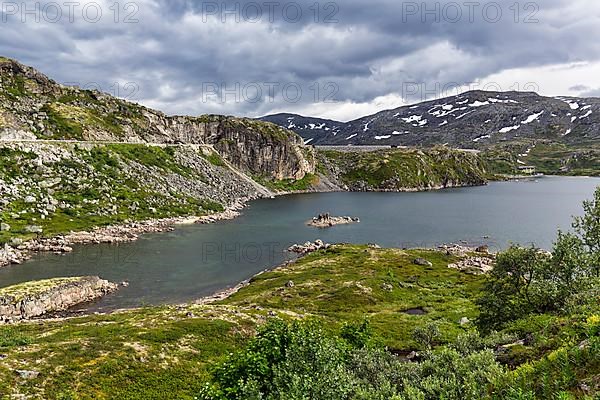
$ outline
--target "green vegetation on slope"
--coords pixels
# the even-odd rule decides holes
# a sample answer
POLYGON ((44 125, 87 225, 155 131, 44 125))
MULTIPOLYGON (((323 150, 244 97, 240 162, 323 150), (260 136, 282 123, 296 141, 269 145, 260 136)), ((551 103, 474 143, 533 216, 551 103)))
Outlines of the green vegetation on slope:
POLYGON ((187 306, 144 309, 102 316, 98 315, 64 321, 37 323, 22 323, 17 326, 0 326, 0 353, 7 354, 0 364, 0 398, 9 399, 13 394, 26 393, 34 399, 192 399, 201 389, 208 376, 207 366, 212 361, 220 358, 244 344, 256 323, 256 315, 222 307, 187 306), (23 380, 13 371, 22 369, 40 372, 39 378, 23 380))
POLYGON ((473 318, 477 316, 475 298, 483 282, 481 277, 461 273, 446 266, 456 258, 437 251, 407 251, 391 249, 376 249, 365 246, 335 246, 329 250, 315 253, 301 259, 288 267, 282 267, 254 278, 252 284, 226 300, 225 304, 241 306, 258 305, 265 308, 286 310, 303 315, 320 316, 333 325, 359 320, 367 316, 374 330, 384 341, 385 345, 398 349, 414 349, 417 345, 411 338, 412 329, 435 319, 443 328, 445 341, 452 341, 461 330, 459 320, 463 317, 473 318), (412 261, 422 256, 434 264, 431 268, 415 265, 412 261), (411 315, 409 310, 420 310, 426 315, 411 315), (285 287, 289 280, 294 282, 293 288, 285 287))
POLYGON ((392 190, 425 189, 444 187, 474 185, 480 185, 486 182, 487 174, 482 161, 477 155, 462 151, 440 148, 427 149, 429 150, 407 149, 385 150, 370 152, 347 152, 327 150, 321 152, 321 171, 326 171, 326 175, 334 175, 353 190, 392 190))
POLYGON ((200 215, 224 209, 220 198, 213 198, 203 194, 201 188, 209 184, 203 170, 208 165, 198 167, 195 163, 204 158, 191 149, 127 144, 72 146, 43 145, 37 151, 26 151, 17 147, 0 147, 0 179, 10 185, 22 180, 15 195, 7 196, 0 212, 0 221, 10 225, 10 231, 0 231, 0 243, 6 242, 15 237, 30 238, 35 235, 27 231, 28 226, 42 227, 44 236, 49 236, 127 221, 190 215, 200 215), (51 162, 43 162, 42 157, 52 158, 51 162), (186 185, 190 185, 195 191, 188 191, 186 185), (183 161, 191 157, 193 164, 183 161))
POLYGON ((256 176, 252 178, 259 183, 273 191, 278 192, 299 192, 311 190, 314 186, 318 184, 319 177, 313 174, 306 174, 302 179, 298 180, 291 179, 281 180, 274 180, 263 177, 256 176))
POLYGON ((488 169, 491 173, 503 175, 519 175, 519 165, 530 165, 536 167, 537 172, 549 175, 594 176, 600 176, 600 147, 593 143, 586 146, 579 145, 575 146, 547 141, 522 141, 494 147, 482 152, 482 157, 485 161, 488 169))

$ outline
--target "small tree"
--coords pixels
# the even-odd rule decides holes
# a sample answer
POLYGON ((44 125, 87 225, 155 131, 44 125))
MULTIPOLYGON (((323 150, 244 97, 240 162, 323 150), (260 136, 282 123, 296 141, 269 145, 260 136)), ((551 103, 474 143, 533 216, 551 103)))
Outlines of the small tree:
POLYGON ((439 326, 434 322, 428 322, 425 326, 416 328, 413 332, 412 336, 414 340, 428 350, 432 349, 434 344, 440 337, 440 333, 439 326))
POLYGON ((505 323, 521 317, 539 308, 539 299, 537 293, 539 279, 544 275, 544 266, 548 257, 535 248, 524 248, 512 245, 508 250, 498 255, 496 265, 489 276, 484 288, 484 294, 478 301, 481 311, 478 321, 479 328, 485 332, 499 328, 505 323))
POLYGON ((584 201, 583 205, 584 213, 583 217, 576 217, 573 223, 573 227, 580 237, 587 248, 587 250, 590 254, 590 261, 589 266, 592 272, 596 277, 600 277, 600 187, 596 189, 593 200, 584 201))

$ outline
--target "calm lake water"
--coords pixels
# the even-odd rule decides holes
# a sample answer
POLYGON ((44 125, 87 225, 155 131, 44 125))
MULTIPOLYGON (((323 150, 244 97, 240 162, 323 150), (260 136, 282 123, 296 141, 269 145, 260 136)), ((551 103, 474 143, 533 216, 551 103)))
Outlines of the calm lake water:
POLYGON ((600 180, 592 178, 545 177, 535 181, 493 183, 488 186, 419 193, 330 193, 287 196, 252 202, 238 219, 210 225, 198 225, 182 227, 171 233, 146 235, 137 242, 118 246, 106 245, 80 246, 70 255, 42 255, 22 265, 0 269, 0 287, 26 281, 53 277, 95 275, 116 282, 129 281, 130 285, 90 306, 93 311, 144 305, 185 302, 234 285, 260 271, 279 264, 292 256, 284 251, 289 245, 319 238, 330 243, 375 243, 387 247, 433 247, 440 244, 464 241, 473 244, 487 244, 494 248, 504 248, 512 242, 549 248, 558 228, 569 229, 572 216, 582 214, 581 202, 591 197, 600 180), (304 225, 306 221, 322 212, 360 217, 362 223, 321 230, 304 225))

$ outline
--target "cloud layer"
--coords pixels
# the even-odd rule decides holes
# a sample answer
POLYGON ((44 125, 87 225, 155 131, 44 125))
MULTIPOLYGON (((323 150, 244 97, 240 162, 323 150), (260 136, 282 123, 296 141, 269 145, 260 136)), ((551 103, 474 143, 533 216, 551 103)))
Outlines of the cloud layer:
POLYGON ((592 95, 600 93, 600 42, 594 39, 600 34, 600 4, 595 0, 546 0, 542 2, 486 1, 482 2, 370 0, 316 3, 312 0, 290 2, 139 0, 118 2, 101 0, 74 4, 59 2, 2 2, 1 9, 0 53, 36 67, 60 82, 95 88, 137 101, 172 114, 216 113, 257 116, 273 112, 295 112, 346 120, 383 109, 472 88, 500 90, 535 90, 548 95, 592 95))

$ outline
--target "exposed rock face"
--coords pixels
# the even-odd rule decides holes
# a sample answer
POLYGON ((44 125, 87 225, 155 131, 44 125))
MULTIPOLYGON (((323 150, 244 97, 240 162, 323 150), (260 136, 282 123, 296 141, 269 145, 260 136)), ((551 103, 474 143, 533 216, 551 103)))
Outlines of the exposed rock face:
POLYGON ((0 319, 8 320, 31 319, 51 312, 62 311, 79 304, 95 300, 118 289, 117 285, 97 277, 81 277, 79 278, 62 278, 28 283, 0 289, 0 319))
POLYGON ((291 136, 275 125, 258 127, 256 123, 245 120, 243 130, 228 123, 219 124, 216 135, 207 138, 208 143, 213 144, 218 151, 229 161, 237 167, 254 175, 265 175, 265 171, 271 171, 271 177, 278 180, 289 179, 301 179, 307 174, 314 174, 316 167, 316 159, 314 153, 309 147, 305 147, 301 138, 295 135, 291 136))
POLYGON ((198 117, 168 116, 160 112, 95 91, 89 91, 60 85, 33 69, 10 59, 0 58, 0 140, 47 139, 68 139, 72 140, 167 144, 206 144, 215 146, 221 154, 235 166, 246 172, 276 179, 302 179, 304 175, 315 171, 315 160, 311 149, 304 146, 302 139, 295 133, 273 124, 248 119, 211 115, 198 117))

